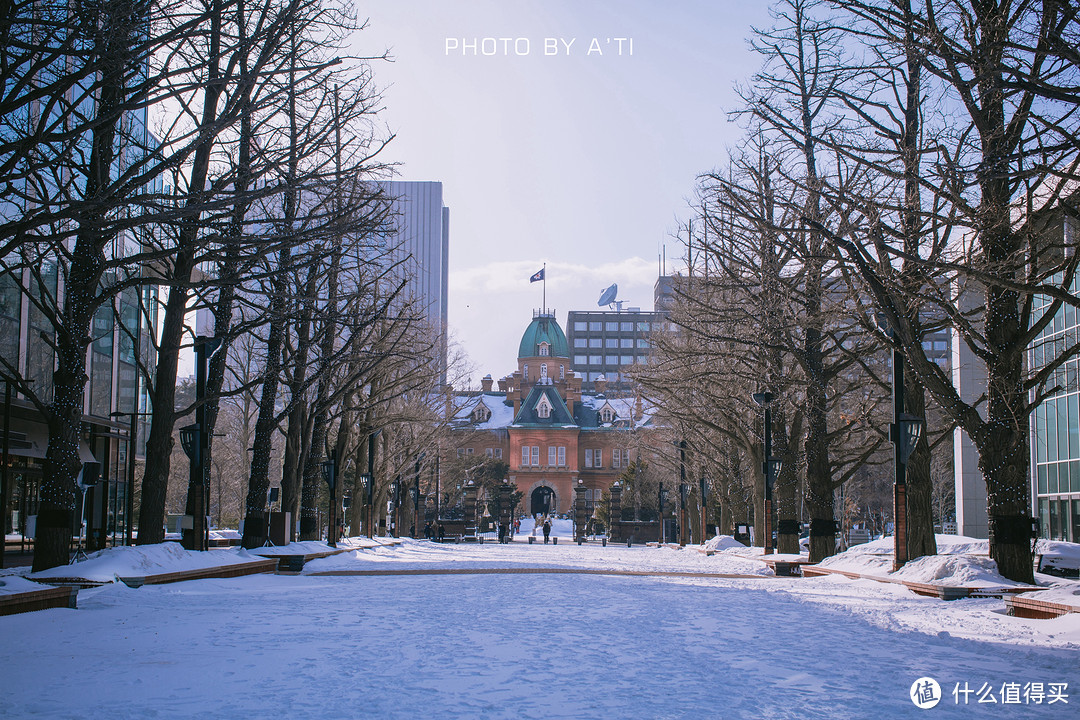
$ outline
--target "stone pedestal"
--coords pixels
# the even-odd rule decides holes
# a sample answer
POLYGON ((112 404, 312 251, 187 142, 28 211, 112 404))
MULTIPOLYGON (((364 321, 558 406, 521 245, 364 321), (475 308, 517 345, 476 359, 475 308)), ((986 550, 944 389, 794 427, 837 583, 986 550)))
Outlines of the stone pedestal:
POLYGON ((609 521, 608 536, 614 541, 622 541, 621 524, 621 498, 622 486, 617 482, 611 486, 609 493, 609 521))
POLYGON ((585 538, 587 520, 588 520, 585 495, 586 489, 582 484, 578 484, 575 488, 575 540, 581 540, 585 538))
POLYGON ((477 502, 478 488, 474 483, 470 482, 465 488, 464 495, 464 531, 466 535, 475 535, 478 533, 477 520, 477 502))

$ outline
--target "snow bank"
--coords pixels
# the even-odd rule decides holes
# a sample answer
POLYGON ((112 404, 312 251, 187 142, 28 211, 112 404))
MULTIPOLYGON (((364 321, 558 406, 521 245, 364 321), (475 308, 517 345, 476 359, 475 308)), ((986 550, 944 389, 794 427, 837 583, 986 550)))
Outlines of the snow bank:
POLYGON ((201 552, 188 551, 177 543, 167 542, 163 544, 109 548, 90 554, 86 560, 72 565, 57 566, 28 576, 36 579, 65 578, 77 578, 95 582, 113 582, 118 577, 137 577, 213 567, 254 561, 260 559, 239 548, 234 548, 201 552))
POLYGON ((1058 603, 1080 608, 1080 582, 1074 581, 1063 581, 1046 588, 1048 589, 1019 594, 1020 596, 1049 602, 1058 603))
POLYGON ((1014 587, 1022 584, 1003 577, 998 571, 995 561, 987 557, 959 555, 937 555, 920 557, 906 563, 904 567, 890 575, 890 577, 911 582, 929 583, 938 585, 976 587, 1014 587))
POLYGON ((1005 587, 1019 585, 1001 576, 995 562, 988 557, 988 541, 970 537, 940 534, 935 536, 938 548, 938 555, 920 557, 909 562, 897 572, 892 573, 894 542, 893 536, 854 546, 842 553, 830 557, 818 564, 822 567, 878 577, 887 577, 898 580, 954 586, 981 587, 1005 587))
POLYGON ((706 542, 700 547, 709 551, 720 551, 730 549, 745 549, 747 546, 739 542, 729 535, 717 535, 706 542))
POLYGON ((22 576, 16 575, 5 575, 0 578, 0 595, 20 593, 41 590, 46 588, 46 585, 28 580, 22 576))

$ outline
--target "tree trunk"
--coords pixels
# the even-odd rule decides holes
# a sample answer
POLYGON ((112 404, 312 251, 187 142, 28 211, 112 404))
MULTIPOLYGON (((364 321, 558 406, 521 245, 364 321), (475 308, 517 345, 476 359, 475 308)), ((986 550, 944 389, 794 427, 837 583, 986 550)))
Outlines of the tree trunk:
MULTIPOLYGON (((931 452, 925 430, 910 457, 906 469, 907 522, 908 540, 907 544, 909 561, 922 556, 937 555, 937 550, 933 524, 933 487, 931 475, 931 452)), ((926 417, 924 392, 921 384, 916 380, 909 380, 915 373, 905 373, 905 412, 914 416, 922 418, 926 417)))

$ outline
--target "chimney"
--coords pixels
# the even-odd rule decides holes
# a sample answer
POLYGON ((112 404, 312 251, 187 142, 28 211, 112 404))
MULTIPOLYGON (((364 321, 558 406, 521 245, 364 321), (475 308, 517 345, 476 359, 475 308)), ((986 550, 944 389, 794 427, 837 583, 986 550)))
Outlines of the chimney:
POLYGON ((602 373, 594 382, 595 392, 598 394, 604 394, 606 390, 607 381, 605 376, 602 373))
POLYGON ((493 380, 490 374, 481 379, 482 390, 484 393, 488 393, 492 391, 493 380))
POLYGON ((507 378, 503 376, 498 382, 498 387, 500 392, 506 392, 508 385, 507 378))

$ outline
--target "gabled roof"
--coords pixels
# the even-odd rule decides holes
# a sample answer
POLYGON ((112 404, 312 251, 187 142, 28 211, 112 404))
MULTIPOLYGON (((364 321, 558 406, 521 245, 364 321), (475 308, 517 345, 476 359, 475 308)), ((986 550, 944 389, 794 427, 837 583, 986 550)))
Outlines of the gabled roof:
POLYGON ((537 384, 523 402, 519 411, 513 422, 513 426, 572 426, 576 425, 566 406, 553 385, 547 384, 537 384), (545 398, 552 409, 549 418, 540 418, 536 409, 541 402, 541 398, 545 398))
POLYGON ((473 397, 468 398, 457 411, 454 416, 452 424, 456 427, 462 427, 471 426, 476 429, 499 429, 507 427, 513 420, 513 408, 506 404, 505 393, 482 393, 473 397), (472 418, 477 407, 482 404, 492 413, 489 419, 481 423, 475 423, 472 418))

